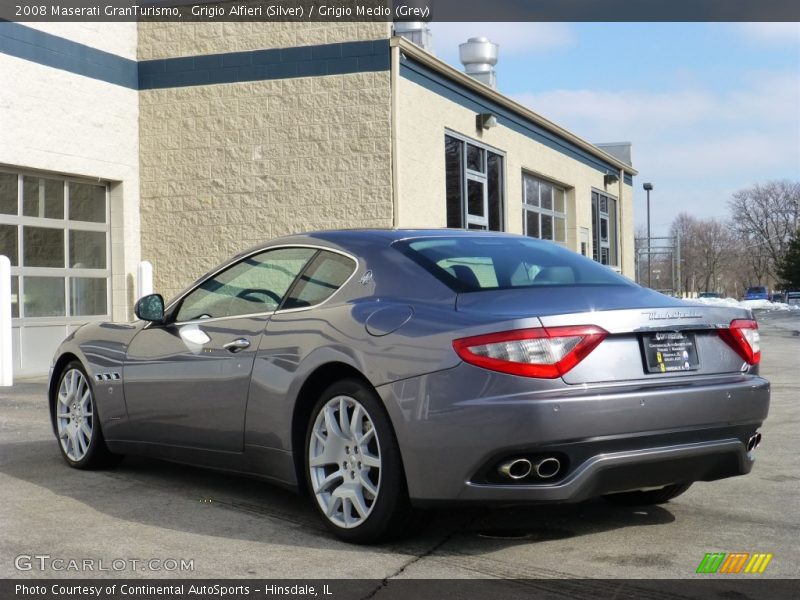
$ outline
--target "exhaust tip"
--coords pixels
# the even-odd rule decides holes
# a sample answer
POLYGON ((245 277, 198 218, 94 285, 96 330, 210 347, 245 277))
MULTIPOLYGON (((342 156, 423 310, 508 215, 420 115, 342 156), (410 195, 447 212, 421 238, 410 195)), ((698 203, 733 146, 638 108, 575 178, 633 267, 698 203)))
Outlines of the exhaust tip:
POLYGON ((561 467, 561 463, 557 458, 549 457, 538 462, 535 466, 536 473, 540 478, 545 479, 551 478, 558 474, 561 467))
POLYGON ((501 475, 514 480, 519 480, 528 476, 532 470, 532 464, 528 459, 520 458, 502 463, 497 470, 501 475))
POLYGON ((762 436, 760 432, 756 432, 754 435, 749 438, 746 448, 749 453, 759 447, 761 440, 762 436))

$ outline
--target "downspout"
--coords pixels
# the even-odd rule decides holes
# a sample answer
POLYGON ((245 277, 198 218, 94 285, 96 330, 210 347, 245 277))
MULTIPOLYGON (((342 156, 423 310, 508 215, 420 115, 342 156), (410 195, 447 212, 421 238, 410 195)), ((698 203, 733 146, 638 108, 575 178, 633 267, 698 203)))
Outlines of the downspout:
POLYGON ((391 60, 390 76, 391 98, 391 168, 392 190, 393 214, 393 227, 400 227, 400 196, 398 166, 398 125, 399 91, 400 48, 393 43, 390 48, 391 60))
POLYGON ((617 197, 619 198, 617 210, 618 265, 621 273, 629 277, 625 271, 625 261, 628 251, 627 235, 623 236, 623 212, 624 198, 623 194, 624 190, 624 169, 620 168, 618 172, 618 190, 617 197))

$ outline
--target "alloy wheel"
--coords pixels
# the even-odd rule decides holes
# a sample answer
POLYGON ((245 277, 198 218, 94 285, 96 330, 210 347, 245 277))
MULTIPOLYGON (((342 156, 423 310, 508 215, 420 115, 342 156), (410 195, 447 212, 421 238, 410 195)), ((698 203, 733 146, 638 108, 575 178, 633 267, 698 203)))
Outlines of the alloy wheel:
POLYGON ((324 514, 333 524, 346 529, 357 527, 367 519, 375 506, 380 490, 382 465, 380 441, 372 418, 360 402, 348 395, 337 395, 324 404, 318 413, 313 425, 309 442, 308 465, 313 493, 324 514))
POLYGON ((85 457, 91 443, 94 429, 94 408, 91 388, 84 374, 79 369, 69 369, 62 378, 57 397, 56 418, 58 435, 61 446, 68 459, 74 462, 78 462, 85 457))

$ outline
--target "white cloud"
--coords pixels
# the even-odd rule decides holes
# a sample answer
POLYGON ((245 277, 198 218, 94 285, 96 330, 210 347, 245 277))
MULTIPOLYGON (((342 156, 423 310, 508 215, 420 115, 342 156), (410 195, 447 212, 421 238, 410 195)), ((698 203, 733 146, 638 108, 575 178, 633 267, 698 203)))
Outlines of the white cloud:
POLYGON ((506 23, 432 22, 430 26, 433 37, 434 52, 441 57, 457 56, 458 45, 467 41, 469 37, 485 36, 500 46, 500 57, 534 53, 570 46, 575 40, 573 30, 565 24, 555 23, 534 23, 522 22, 506 23))
MULTIPOLYGON (((654 181, 659 201, 658 214, 654 213, 654 226, 666 228, 677 212, 687 211, 700 216, 724 215, 731 191, 771 178, 800 179, 800 73, 743 73, 734 89, 720 90, 695 84, 685 89, 662 91, 575 89, 518 94, 515 99, 588 140, 595 142, 628 140, 633 142, 634 165, 640 172, 639 181, 654 181)), ((638 204, 637 221, 642 222, 645 215, 638 204)), ((637 197, 642 194, 637 181, 637 197)))
POLYGON ((762 44, 771 44, 796 43, 800 42, 800 23, 793 22, 775 23, 763 23, 744 23, 736 24, 736 29, 741 36, 746 40, 750 42, 762 44))

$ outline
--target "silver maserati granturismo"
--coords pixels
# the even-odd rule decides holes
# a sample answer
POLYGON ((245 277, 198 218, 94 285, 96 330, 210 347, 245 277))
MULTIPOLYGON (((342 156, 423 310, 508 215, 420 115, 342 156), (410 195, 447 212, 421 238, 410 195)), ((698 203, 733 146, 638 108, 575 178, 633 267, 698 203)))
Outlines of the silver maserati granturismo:
POLYGON ((769 383, 757 374, 760 357, 758 325, 749 310, 692 304, 640 287, 612 270, 554 244, 511 234, 448 230, 363 230, 318 232, 278 239, 241 253, 205 275, 167 303, 157 294, 142 297, 134 307, 138 322, 86 324, 64 341, 53 360, 49 389, 51 422, 65 461, 74 468, 114 465, 124 454, 138 454, 255 476, 308 494, 325 523, 342 539, 372 543, 404 532, 419 509, 449 503, 506 504, 574 502, 597 496, 628 504, 661 503, 680 495, 695 481, 710 481, 750 472, 769 405, 769 383))

